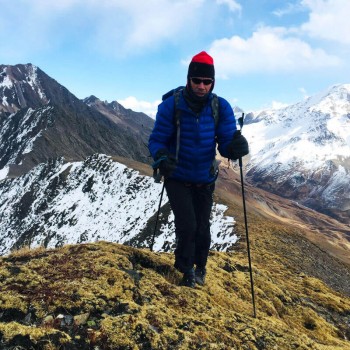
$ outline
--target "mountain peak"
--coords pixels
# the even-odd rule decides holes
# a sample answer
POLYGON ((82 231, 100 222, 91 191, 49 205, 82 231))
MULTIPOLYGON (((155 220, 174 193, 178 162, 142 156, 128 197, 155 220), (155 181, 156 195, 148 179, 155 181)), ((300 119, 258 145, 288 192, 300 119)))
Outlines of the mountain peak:
POLYGON ((84 99, 83 100, 84 103, 90 106, 93 105, 94 105, 101 102, 101 100, 95 96, 93 95, 89 95, 91 96, 87 97, 84 99))
POLYGON ((117 101, 113 101, 109 103, 108 101, 103 101, 93 95, 91 95, 82 101, 90 107, 93 107, 98 110, 104 114, 108 115, 113 114, 119 115, 125 111, 125 108, 118 103, 117 101))
POLYGON ((12 113, 16 112, 20 109, 28 107, 35 108, 48 103, 48 98, 42 85, 42 80, 40 76, 42 72, 39 68, 29 62, 28 64, 18 64, 14 66, 8 65, 0 65, 0 114, 5 113, 12 113))
POLYGON ((310 110, 319 111, 324 113, 335 114, 346 114, 350 113, 350 84, 338 84, 332 86, 328 89, 308 99, 308 105, 310 106, 310 110))

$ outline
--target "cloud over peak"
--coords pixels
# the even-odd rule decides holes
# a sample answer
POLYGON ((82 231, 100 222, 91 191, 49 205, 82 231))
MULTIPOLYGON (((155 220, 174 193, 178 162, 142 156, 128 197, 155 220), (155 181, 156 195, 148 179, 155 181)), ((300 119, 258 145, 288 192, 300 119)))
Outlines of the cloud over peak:
POLYGON ((287 29, 280 27, 261 27, 250 36, 247 40, 235 35, 230 38, 226 38, 215 40, 210 48, 210 52, 216 59, 216 63, 218 75, 224 77, 233 74, 243 74, 251 72, 276 72, 301 71, 307 69, 313 69, 323 67, 336 66, 341 64, 341 60, 336 56, 326 53, 323 49, 313 48, 307 42, 300 39, 296 35, 291 35, 287 29))

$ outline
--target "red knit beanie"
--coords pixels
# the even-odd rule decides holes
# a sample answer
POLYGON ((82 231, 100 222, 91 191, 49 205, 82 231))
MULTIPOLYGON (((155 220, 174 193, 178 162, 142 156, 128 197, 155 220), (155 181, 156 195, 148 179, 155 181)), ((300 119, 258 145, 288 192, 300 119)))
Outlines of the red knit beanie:
POLYGON ((206 77, 214 79, 215 75, 214 64, 213 58, 204 51, 202 51, 193 57, 190 63, 188 71, 188 78, 193 77, 206 77))

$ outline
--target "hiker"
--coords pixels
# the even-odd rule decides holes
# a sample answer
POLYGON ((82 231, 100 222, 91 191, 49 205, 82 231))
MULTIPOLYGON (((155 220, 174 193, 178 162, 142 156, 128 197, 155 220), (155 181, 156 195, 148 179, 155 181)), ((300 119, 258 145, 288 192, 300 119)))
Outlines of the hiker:
POLYGON ((186 87, 179 91, 177 101, 174 92, 159 105, 154 128, 149 139, 149 149, 153 158, 159 165, 160 174, 164 177, 164 184, 175 219, 176 248, 174 267, 184 274, 180 285, 194 288, 196 284, 204 285, 206 274, 206 266, 211 242, 210 225, 210 217, 213 201, 213 193, 218 172, 218 165, 215 159, 217 143, 219 152, 223 157, 235 160, 248 154, 249 150, 247 141, 237 128, 233 110, 229 103, 224 99, 212 93, 215 83, 215 74, 213 58, 204 51, 192 57, 188 70, 186 87), (214 97, 218 102, 218 107, 212 104, 214 97), (214 119, 214 114, 218 114, 218 121, 214 119), (213 113, 216 107, 218 113, 213 113), (177 116, 179 125, 176 120, 177 116))

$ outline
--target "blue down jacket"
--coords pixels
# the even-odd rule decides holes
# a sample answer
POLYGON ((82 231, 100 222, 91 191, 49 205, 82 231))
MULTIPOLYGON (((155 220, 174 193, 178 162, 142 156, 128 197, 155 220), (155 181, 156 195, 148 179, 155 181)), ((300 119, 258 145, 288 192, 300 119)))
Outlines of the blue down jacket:
MULTIPOLYGON (((200 114, 196 114, 189 109, 181 92, 178 108, 181 110, 180 117, 180 141, 177 167, 170 178, 184 182, 196 184, 206 184, 215 181, 216 177, 215 171, 217 167, 215 158, 216 154, 216 144, 217 142, 219 152, 223 157, 228 158, 227 147, 233 137, 234 133, 237 129, 233 110, 229 103, 224 99, 219 96, 219 121, 216 128, 214 118, 212 115, 211 100, 214 96, 211 94, 206 105, 203 109, 200 114)), ((150 136, 148 147, 154 160, 159 149, 166 149, 175 156, 176 152, 176 148, 177 128, 175 120, 175 105, 174 96, 171 96, 161 103, 158 107, 154 128, 150 136)))

